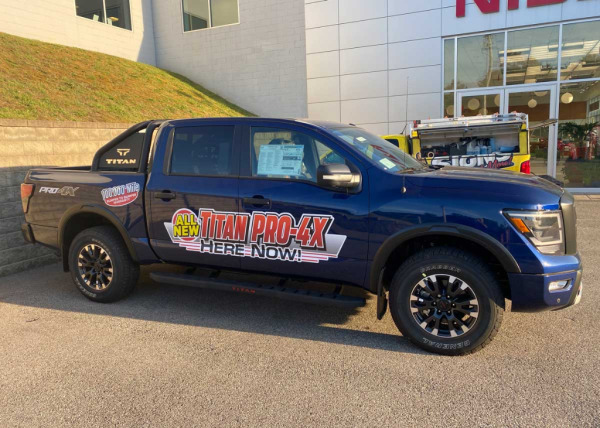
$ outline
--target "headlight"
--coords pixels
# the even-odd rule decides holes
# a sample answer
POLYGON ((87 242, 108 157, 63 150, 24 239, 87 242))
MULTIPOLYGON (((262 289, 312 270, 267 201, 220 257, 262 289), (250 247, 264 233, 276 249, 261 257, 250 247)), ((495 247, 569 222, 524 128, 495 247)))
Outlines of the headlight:
POLYGON ((562 213, 559 211, 510 211, 505 213, 510 222, 514 225, 517 230, 527 237, 532 244, 543 254, 556 255, 561 255, 565 253, 564 235, 562 219, 562 213))

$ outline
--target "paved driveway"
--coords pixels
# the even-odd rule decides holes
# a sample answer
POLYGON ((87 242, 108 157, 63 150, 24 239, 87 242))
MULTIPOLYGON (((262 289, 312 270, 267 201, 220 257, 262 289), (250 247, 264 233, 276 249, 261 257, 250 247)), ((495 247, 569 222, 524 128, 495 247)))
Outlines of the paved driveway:
POLYGON ((68 276, 55 265, 0 279, 0 426, 124 425, 182 426, 195 425, 263 426, 268 425, 293 426, 333 425, 374 426, 596 426, 600 425, 600 300, 596 279, 600 273, 600 201, 578 201, 580 250, 585 262, 583 302, 578 306, 559 312, 528 315, 508 313, 496 341, 481 352, 465 357, 444 357, 420 352, 399 335, 388 313, 383 321, 376 321, 374 299, 358 312, 247 296, 153 284, 146 276, 130 299, 110 305, 92 303, 79 294, 68 276))

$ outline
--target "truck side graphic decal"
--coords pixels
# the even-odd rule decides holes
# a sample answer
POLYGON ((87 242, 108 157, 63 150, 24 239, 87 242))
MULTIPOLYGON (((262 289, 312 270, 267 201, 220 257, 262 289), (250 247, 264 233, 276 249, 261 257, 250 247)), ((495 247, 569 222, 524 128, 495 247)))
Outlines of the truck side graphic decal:
POLYGON ((211 209, 200 209, 198 214, 189 209, 183 208, 175 212, 171 221, 164 224, 172 242, 190 251, 220 255, 225 255, 297 262, 318 263, 338 256, 347 236, 328 233, 334 221, 333 217, 329 215, 305 214, 297 222, 291 214, 254 211, 253 214, 215 211, 211 209))
POLYGON ((102 196, 105 203, 110 206, 117 207, 128 205, 136 200, 140 191, 140 183, 135 182, 125 184, 103 189, 101 191, 102 196))

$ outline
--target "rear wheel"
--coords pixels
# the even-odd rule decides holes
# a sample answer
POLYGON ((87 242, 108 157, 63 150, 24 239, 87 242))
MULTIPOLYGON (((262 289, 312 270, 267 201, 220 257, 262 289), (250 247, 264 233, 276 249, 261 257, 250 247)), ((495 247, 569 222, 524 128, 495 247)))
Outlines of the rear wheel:
POLYGON ((80 292, 90 299, 97 302, 112 302, 123 298, 130 294, 136 284, 139 277, 139 267, 132 259, 120 235, 112 228, 108 226, 98 226, 80 232, 72 241, 69 252, 69 267, 74 282, 80 292))
POLYGON ((469 353, 481 349, 490 342, 499 329, 503 314, 504 300, 498 281, 483 261, 469 253, 455 248, 445 247, 438 247, 423 250, 415 254, 403 263, 394 276, 390 289, 390 310, 395 323, 405 337, 426 350, 447 355, 456 355, 469 353))

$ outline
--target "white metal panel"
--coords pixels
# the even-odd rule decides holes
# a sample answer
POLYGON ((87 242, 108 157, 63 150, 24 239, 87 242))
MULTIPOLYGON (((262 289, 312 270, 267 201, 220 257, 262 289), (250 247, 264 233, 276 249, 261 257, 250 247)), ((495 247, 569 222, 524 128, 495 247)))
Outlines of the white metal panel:
POLYGON ((336 101, 340 99, 339 88, 339 76, 332 77, 312 79, 308 79, 307 84, 307 93, 308 91, 307 102, 310 103, 332 101, 336 101))
POLYGON ((357 100, 341 101, 341 118, 342 123, 352 123, 356 124, 371 123, 387 123, 388 119, 388 112, 387 97, 383 97, 379 98, 374 98, 357 100))
POLYGON ((326 102, 322 103, 308 104, 308 116, 310 119, 332 121, 336 122, 340 122, 341 118, 340 113, 340 109, 341 109, 339 100, 332 102, 326 102))
POLYGON ((430 39, 418 40, 413 41, 389 44, 389 65, 390 69, 415 67, 441 64, 442 58, 441 38, 434 38, 430 39))
POLYGON ((420 0, 416 1, 398 0, 388 0, 388 12, 390 16, 395 15, 402 14, 406 14, 428 10, 440 9, 442 4, 442 0, 420 0))
POLYGON ((337 25, 333 25, 331 26, 315 28, 306 30, 306 53, 308 54, 328 51, 339 50, 339 29, 337 25))
POLYGON ((409 95, 408 104, 408 119, 411 120, 435 118, 439 117, 441 109, 441 97, 439 93, 434 93, 430 94, 409 95))
MULTIPOLYGON (((519 9, 507 11, 506 14, 506 27, 511 27, 532 25, 550 22, 561 21, 562 4, 557 4, 526 8, 526 2, 522 1, 519 9)), ((583 3, 580 1, 578 2, 569 2, 572 3, 583 3)))
POLYGON ((396 42, 437 37, 441 36, 441 8, 428 11, 413 13, 407 16, 403 15, 388 17, 388 38, 390 43, 396 42))
POLYGON ((406 96, 394 96, 389 98, 389 120, 392 122, 399 122, 407 120, 407 111, 406 107, 407 105, 407 101, 406 96))
POLYGON ((441 21, 442 27, 442 36, 453 35, 501 29, 505 27, 506 19, 507 1, 500 1, 500 12, 494 13, 483 14, 474 3, 466 4, 465 17, 456 18, 456 8, 454 4, 452 7, 442 9, 442 17, 441 21))
POLYGON ((380 46, 375 46, 343 50, 340 53, 340 60, 341 74, 345 74, 387 70, 387 45, 378 45, 380 46))
POLYGON ((381 72, 375 72, 347 75, 341 76, 341 99, 343 100, 378 97, 384 97, 388 95, 387 75, 388 71, 383 71, 381 72))
POLYGON ((305 28, 312 28, 338 24, 338 0, 328 0, 312 3, 305 4, 305 28))
POLYGON ((340 23, 365 20, 376 18, 385 17, 387 16, 387 0, 339 0, 340 12, 340 23))
POLYGON ((406 133, 408 129, 407 122, 406 122, 400 121, 402 122, 390 122, 389 125, 389 134, 401 134, 399 135, 406 134, 406 133))
POLYGON ((307 64, 307 77, 308 79, 320 77, 326 77, 339 75, 339 52, 337 51, 310 54, 306 56, 307 64))
POLYGON ((344 24, 340 25, 340 45, 341 49, 345 49, 372 45, 383 44, 387 42, 387 18, 382 18, 344 24))
POLYGON ((441 66, 435 65, 436 66, 418 67, 405 69, 391 70, 389 76, 389 95, 403 95, 407 93, 407 77, 408 79, 408 94, 436 92, 441 92, 441 66))
POLYGON ((388 130, 389 128, 388 123, 375 123, 373 124, 360 124, 360 127, 374 134, 379 136, 383 135, 387 135, 389 133, 388 130))
POLYGON ((563 20, 579 19, 583 19, 592 17, 596 16, 600 16, 600 1, 596 0, 581 0, 579 1, 567 1, 562 4, 562 12, 561 16, 563 20))

